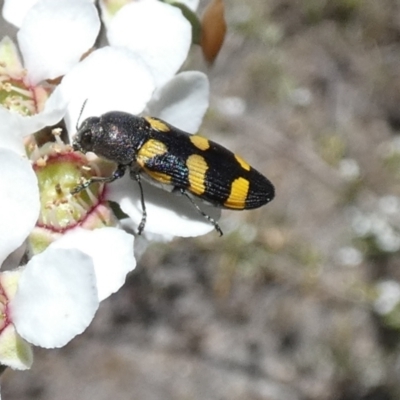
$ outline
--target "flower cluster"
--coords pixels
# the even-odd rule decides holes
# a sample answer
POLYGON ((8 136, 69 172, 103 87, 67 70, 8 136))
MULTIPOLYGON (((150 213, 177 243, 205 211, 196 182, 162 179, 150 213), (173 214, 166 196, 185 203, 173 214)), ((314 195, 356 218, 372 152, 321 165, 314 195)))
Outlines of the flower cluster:
MULTIPOLYGON (((18 369, 30 368, 32 361, 31 344, 47 348, 61 347, 86 329, 92 320, 100 302, 122 286, 126 276, 135 266, 133 232, 142 218, 140 194, 128 176, 109 185, 95 184, 73 196, 70 191, 81 181, 92 175, 106 176, 116 167, 96 158, 75 153, 69 145, 80 119, 116 110, 159 117, 188 132, 196 132, 208 106, 208 80, 204 74, 196 71, 178 72, 187 57, 191 44, 192 27, 181 11, 182 6, 195 12, 198 0, 181 0, 179 7, 155 0, 116 2, 104 0, 100 3, 101 17, 91 0, 55 0, 19 1, 5 0, 2 16, 18 28, 17 45, 7 36, 0 41, 0 167, 2 171, 0 175, 0 264, 5 272, 0 272, 0 304, 2 308, 0 332, 0 364, 18 369), (108 45, 94 47, 103 22, 108 45), (116 204, 126 217, 123 221, 115 217, 110 201, 116 204), (55 128, 49 135, 47 127, 53 127, 63 121, 64 133, 55 128)), ((200 216, 187 200, 153 187, 144 186, 148 216, 145 233, 148 240, 155 239, 167 240, 174 236, 196 236, 212 230, 213 226, 200 216)), ((220 213, 213 209, 205 209, 213 218, 218 219, 220 213)))

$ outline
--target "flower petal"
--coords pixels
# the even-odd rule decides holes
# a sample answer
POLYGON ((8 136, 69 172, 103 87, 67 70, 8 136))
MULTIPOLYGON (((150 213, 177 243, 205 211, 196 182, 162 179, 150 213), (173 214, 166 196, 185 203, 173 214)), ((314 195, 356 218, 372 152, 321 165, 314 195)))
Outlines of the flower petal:
POLYGON ((75 229, 52 244, 49 248, 69 248, 73 247, 80 250, 92 258, 96 275, 99 301, 103 300, 113 293, 119 290, 125 281, 127 273, 135 269, 136 263, 133 252, 133 245, 134 237, 131 235, 117 228, 102 228, 91 231, 80 229, 75 229))
POLYGON ((29 10, 38 0, 21 0, 17 1, 13 0, 5 0, 2 12, 3 14, 3 18, 14 25, 20 27, 24 18, 26 14, 29 10))
POLYGON ((65 76, 61 84, 62 90, 66 98, 71 99, 66 118, 67 129, 70 133, 75 131, 75 127, 83 104, 87 100, 81 119, 82 122, 87 116, 97 116, 109 111, 115 110, 124 111, 136 114, 141 112, 151 97, 154 89, 154 82, 151 74, 140 57, 124 49, 105 47, 92 53, 65 76))
POLYGON ((7 366, 17 370, 25 370, 30 368, 33 362, 33 354, 31 346, 24 340, 19 336, 13 324, 9 324, 5 329, 1 331, 0 336, 0 362, 3 366, 7 366))
POLYGON ((0 149, 7 149, 21 156, 25 154, 25 150, 21 134, 19 118, 19 114, 13 113, 1 106, 0 107, 0 125, 2 128, 2 133, 0 136, 0 149))
POLYGON ((107 33, 108 40, 111 45, 124 47, 141 55, 152 71, 157 85, 160 86, 169 80, 181 66, 186 58, 191 44, 191 25, 178 8, 158 1, 141 1, 130 3, 122 8, 111 21, 107 33))
MULTIPOLYGON (((213 225, 200 214, 186 197, 174 194, 144 182, 142 182, 146 208, 147 212, 147 217, 144 234, 157 234, 162 235, 167 239, 173 236, 189 237, 202 235, 207 233, 214 229, 213 225)), ((109 185, 107 196, 110 200, 116 201, 122 209, 134 222, 138 226, 141 221, 143 212, 141 205, 139 187, 127 176, 109 185)), ((200 204, 200 208, 214 219, 218 220, 220 216, 220 210, 214 207, 203 204, 200 204)))
POLYGON ((35 345, 47 348, 62 347, 74 337, 84 331, 92 320, 98 307, 97 291, 93 263, 90 257, 78 250, 64 249, 49 249, 33 257, 27 265, 21 276, 15 298, 9 303, 12 320, 19 334, 26 340, 35 345))
POLYGON ((40 130, 47 126, 52 126, 59 122, 67 112, 68 100, 64 95, 59 86, 58 86, 46 101, 44 109, 40 112, 31 116, 27 116, 18 114, 13 114, 17 122, 17 127, 16 132, 22 136, 26 136, 40 130))
POLYGON ((149 115, 160 118, 166 121, 176 127, 190 133, 194 133, 198 131, 205 113, 209 105, 209 84, 207 76, 201 72, 195 71, 186 71, 178 74, 165 85, 155 91, 151 100, 146 107, 146 111, 149 115))
POLYGON ((27 13, 17 37, 24 61, 25 66, 28 71, 28 75, 34 84, 45 79, 53 79, 65 74, 72 66, 78 63, 83 54, 89 50, 93 45, 100 29, 100 22, 96 8, 90 0, 39 0, 27 13))
MULTIPOLYGON (((18 335, 13 324, 9 323, 0 333, 0 362, 2 365, 6 365, 14 369, 23 370, 29 369, 32 365, 33 359, 32 349, 30 345, 18 335)), ((18 286, 18 284, 22 269, 13 269, 15 270, 2 272, 0 275, 1 286, 6 297, 10 299, 14 297, 18 286)))
POLYGON ((14 153, 8 150, 0 149, 0 190, 2 194, 0 198, 0 265, 11 252, 21 245, 35 225, 39 214, 39 193, 37 179, 29 161, 14 153))

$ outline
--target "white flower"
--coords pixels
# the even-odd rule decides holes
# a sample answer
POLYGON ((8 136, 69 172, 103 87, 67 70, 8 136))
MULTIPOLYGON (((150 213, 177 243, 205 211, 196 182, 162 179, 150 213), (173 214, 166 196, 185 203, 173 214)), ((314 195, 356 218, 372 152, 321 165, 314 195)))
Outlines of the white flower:
MULTIPOLYGON (((0 138, 0 148, 11 150, 21 157, 26 157, 25 149, 21 138, 34 132, 46 126, 53 125, 61 119, 67 110, 68 100, 76 94, 60 90, 60 86, 56 87, 47 100, 48 92, 54 88, 39 84, 35 86, 41 79, 55 78, 69 70, 74 65, 78 63, 81 55, 93 45, 100 28, 100 22, 97 11, 92 2, 84 0, 61 1, 39 0, 28 8, 21 4, 21 10, 6 2, 3 12, 7 14, 24 10, 25 15, 21 19, 21 28, 18 33, 18 39, 27 70, 23 68, 15 46, 9 38, 4 38, 0 44, 0 55, 2 79, 0 81, 7 97, 2 103, 6 107, 0 107, 0 120, 3 132, 0 138), (14 87, 8 83, 7 76, 12 83, 18 80, 21 84, 14 87), (23 97, 27 97, 31 99, 29 104, 25 101, 18 98, 19 94, 23 97), (27 93, 32 87, 34 92, 31 96, 27 93), (27 88, 23 94, 20 85, 27 88), (27 115, 23 115, 26 107, 29 111, 27 115), (36 101, 41 97, 41 102, 36 101)), ((54 158, 54 154, 44 152, 43 157, 44 162, 50 155, 54 158)), ((114 229, 117 241, 121 239, 118 230, 114 229)), ((26 193, 27 198, 34 198, 39 201, 38 195, 34 196, 26 193)), ((129 265, 129 270, 134 268, 134 259, 129 265)), ((34 184, 37 188, 38 182, 33 174, 34 184)), ((132 250, 132 240, 129 241, 128 248, 132 250)), ((59 153, 55 147, 55 157, 59 153)), ((11 186, 9 192, 14 191, 11 186)), ((29 149, 31 156, 33 151, 29 149)), ((119 289, 115 287, 112 291, 119 289)))
MULTIPOLYGON (((144 0, 124 6, 109 23, 107 34, 111 46, 94 51, 81 61, 82 55, 90 50, 99 32, 100 24, 95 6, 88 0, 31 0, 18 2, 5 0, 3 16, 19 27, 18 42, 24 62, 23 66, 14 44, 6 37, 0 43, 0 90, 4 89, 8 96, 0 108, 0 121, 4 134, 0 136, 0 186, 7 195, 0 197, 0 265, 13 269, 0 273, 2 319, 0 325, 0 363, 18 369, 28 369, 32 362, 31 344, 48 348, 60 347, 85 330, 90 323, 101 301, 121 287, 128 272, 136 266, 133 251, 133 236, 118 228, 107 227, 90 231, 79 228, 80 221, 72 228, 57 219, 58 211, 45 204, 51 215, 43 219, 43 191, 38 169, 55 161, 59 153, 62 162, 81 160, 77 154, 63 148, 46 153, 46 145, 39 150, 30 148, 28 158, 22 138, 45 127, 58 123, 64 116, 70 134, 74 132, 83 102, 87 100, 81 119, 115 110, 138 114, 145 112, 161 118, 183 130, 193 133, 197 131, 208 105, 208 81, 204 74, 197 72, 176 73, 186 59, 191 43, 191 26, 178 8, 153 0, 144 0), (55 218, 57 232, 62 235, 42 252, 33 256, 23 267, 18 268, 27 238, 32 236, 32 229, 47 219, 55 218), (48 84, 46 80, 63 77, 58 87, 48 84)), ((144 184, 148 218, 145 232, 150 235, 161 235, 165 238, 175 235, 192 236, 208 232, 214 227, 198 213, 187 199, 144 184)), ((138 188, 128 176, 107 188, 105 200, 117 201, 137 226, 142 217, 138 188)), ((56 193, 55 203, 68 206, 72 196, 66 183, 57 181, 53 188, 56 193)), ((215 219, 219 217, 218 210, 201 206, 203 210, 215 219)), ((90 203, 95 198, 90 195, 80 197, 78 193, 75 200, 90 203)), ((185 2, 194 10, 198 1, 185 2)))
POLYGON ((4 17, 19 26, 18 37, 18 42, 24 61, 24 69, 20 60, 15 46, 8 38, 4 38, 0 44, 0 59, 2 67, 0 69, 1 83, 20 81, 19 87, 11 84, 11 88, 20 92, 20 98, 27 97, 31 99, 27 111, 23 113, 26 102, 16 104, 11 92, 9 104, 2 103, 6 108, 19 112, 8 115, 3 112, 0 116, 1 126, 7 125, 14 134, 28 135, 45 127, 53 125, 61 120, 65 113, 68 99, 62 95, 58 87, 53 91, 52 86, 42 82, 46 79, 54 79, 66 73, 74 65, 78 63, 83 54, 92 47, 100 29, 100 21, 95 6, 89 0, 60 0, 56 2, 49 0, 39 0, 33 6, 33 2, 6 1, 3 10, 4 17))
POLYGON ((78 229, 65 235, 59 240, 50 245, 50 249, 62 249, 75 248, 90 256, 93 262, 99 301, 103 300, 120 289, 125 282, 126 275, 134 269, 136 264, 133 254, 134 237, 120 229, 109 227, 97 229, 91 231, 82 229, 78 229))
POLYGON ((3 135, 12 135, 16 137, 22 137, 37 131, 48 125, 53 125, 59 121, 66 112, 67 102, 60 91, 56 89, 50 94, 50 86, 33 85, 29 79, 26 71, 22 66, 16 47, 7 36, 0 41, 0 90, 3 95, 2 105, 0 105, 0 122, 3 131, 3 135))
MULTIPOLYGON (((0 363, 18 369, 28 369, 33 361, 29 343, 47 348, 61 347, 78 334, 82 333, 91 322, 101 300, 118 290, 124 282, 126 274, 136 266, 133 254, 133 236, 116 228, 105 228, 92 231, 74 228, 40 254, 33 256, 24 267, 0 273, 0 307, 3 311, 0 320, 0 363)), ((1 136, 0 147, 0 186, 4 195, 0 196, 0 265, 12 268, 18 266, 21 253, 18 249, 22 246, 38 220, 40 207, 38 181, 34 171, 23 151, 22 140, 10 134, 1 136)))
POLYGON ((189 133, 195 133, 198 131, 209 105, 209 85, 208 78, 203 73, 195 71, 186 71, 178 74, 173 77, 163 86, 156 89, 152 96, 151 100, 147 103, 144 114, 153 116, 164 120, 176 127, 189 133))
POLYGON ((4 3, 2 12, 4 19, 18 27, 20 27, 24 18, 26 14, 38 0, 19 0, 18 2, 11 0, 4 0, 4 3))
MULTIPOLYGON (((60 85, 56 88, 45 104, 54 114, 52 119, 42 119, 34 127, 31 123, 24 130, 23 134, 34 132, 46 125, 55 124, 65 113, 65 104, 69 101, 65 120, 69 133, 74 132, 82 105, 88 99, 81 120, 88 116, 98 116, 108 111, 124 111, 134 114, 146 113, 161 118, 183 130, 193 133, 197 131, 208 105, 208 82, 206 76, 198 72, 186 72, 173 76, 186 59, 191 43, 191 27, 179 8, 155 0, 144 0, 128 4, 120 9, 108 24, 107 33, 108 40, 115 47, 106 47, 95 51, 78 64, 80 56, 93 44, 99 28, 97 12, 90 0, 40 0, 24 3, 19 10, 10 1, 6 1, 3 11, 6 18, 21 27, 18 39, 31 82, 37 82, 45 78, 54 78, 66 73, 60 85)), ((198 213, 186 198, 173 195, 144 183, 148 211, 147 234, 160 234, 166 237, 179 236, 195 236, 212 230, 213 226, 198 213)), ((121 181, 109 186, 107 198, 119 202, 122 210, 128 214, 137 225, 140 221, 142 213, 137 185, 126 177, 121 181)), ((219 219, 219 211, 211 207, 201 207, 215 219, 219 219)), ((193 10, 197 5, 197 1, 189 1, 186 5, 193 10)), ((10 126, 10 119, 20 118, 9 115, 6 122, 10 126)))
POLYGON ((65 119, 68 131, 75 134, 75 128, 83 103, 87 100, 81 119, 91 116, 100 115, 108 111, 114 110, 125 111, 136 114, 141 112, 150 99, 155 87, 153 77, 139 54, 133 53, 121 48, 114 48, 108 46, 95 51, 72 69, 63 79, 59 87, 64 96, 71 99, 65 119))
POLYGON ((54 79, 65 74, 73 66, 79 62, 83 54, 93 46, 100 29, 100 22, 97 11, 93 3, 87 0, 40 0, 27 12, 17 36, 19 45, 24 59, 24 64, 28 71, 30 79, 34 83, 47 79, 54 79))
MULTIPOLYGON (((35 174, 28 160, 24 157, 13 151, 6 149, 5 146, 0 149, 0 167, 2 172, 0 175, 0 185, 3 194, 0 198, 0 266, 9 254, 20 246, 28 235, 35 225, 39 215, 40 204, 39 203, 39 193, 35 174)), ((5 134, 2 141, 5 142, 5 134)))
POLYGON ((47 348, 62 347, 74 337, 84 331, 92 320, 99 304, 94 266, 92 258, 86 254, 76 249, 61 249, 50 247, 42 253, 33 257, 21 272, 17 285, 17 289, 14 298, 10 299, 9 307, 10 313, 9 317, 16 329, 17 333, 30 343, 39 346, 47 348))
POLYGON ((108 41, 112 46, 123 47, 133 52, 140 54, 148 66, 154 77, 157 87, 164 84, 179 70, 186 58, 191 45, 191 25, 178 8, 158 1, 150 0, 143 0, 130 3, 121 8, 108 24, 107 35, 108 41))
POLYGON ((11 0, 5 0, 3 10, 3 18, 20 28, 18 35, 18 41, 30 79, 36 83, 44 79, 53 79, 64 74, 75 64, 79 61, 82 55, 92 47, 100 29, 100 22, 97 11, 92 1, 88 0, 21 0, 17 1, 11 0))
MULTIPOLYGON (((92 262, 90 257, 74 250, 68 250, 68 258, 63 254, 55 254, 54 250, 33 258, 24 269, 13 272, 9 271, 1 273, 0 280, 2 297, 0 302, 3 310, 0 334, 0 363, 19 369, 29 368, 32 361, 31 351, 28 346, 19 336, 32 340, 45 347, 57 347, 82 331, 82 323, 72 334, 68 324, 60 324, 60 320, 50 322, 63 331, 57 335, 44 338, 42 325, 30 327, 35 331, 34 335, 27 335, 26 323, 21 325, 22 319, 30 319, 34 316, 42 321, 50 321, 46 308, 36 309, 38 297, 46 296, 46 290, 42 290, 47 280, 63 284, 57 294, 66 296, 69 282, 65 267, 59 265, 65 260, 77 261, 77 257, 85 258, 76 262, 72 273, 67 269, 69 277, 79 278, 79 288, 83 288, 85 295, 90 297, 90 290, 93 286, 95 291, 96 309, 98 303, 92 262), (42 286, 40 292, 36 293, 32 291, 39 282, 42 286), (24 309, 28 305, 33 308, 27 313, 24 309), (45 262, 41 262, 42 258, 46 258, 45 262), (60 342, 60 334, 64 335, 60 342)), ((0 196, 0 265, 14 251, 21 246, 35 224, 39 213, 39 196, 36 178, 29 161, 12 151, 5 149, 0 149, 0 167, 3 171, 0 175, 0 185, 6 196, 0 196)), ((61 303, 53 302, 55 298, 49 295, 47 306, 58 307, 62 315, 65 308, 61 303)), ((76 307, 77 315, 81 315, 82 307, 76 307)), ((93 317, 95 309, 91 306, 92 314, 86 326, 93 317)), ((71 287, 75 286, 77 279, 73 280, 71 287)), ((47 290, 51 291, 54 287, 49 286, 47 290)), ((75 300, 71 297, 70 304, 75 300)))

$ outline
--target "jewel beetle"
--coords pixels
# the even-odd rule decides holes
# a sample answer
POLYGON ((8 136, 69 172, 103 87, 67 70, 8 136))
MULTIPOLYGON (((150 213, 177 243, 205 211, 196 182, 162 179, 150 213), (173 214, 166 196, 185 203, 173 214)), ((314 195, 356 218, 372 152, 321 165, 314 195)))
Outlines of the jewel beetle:
POLYGON ((259 208, 274 199, 274 186, 267 178, 252 167, 238 155, 233 153, 221 145, 196 134, 192 135, 177 128, 160 119, 152 117, 140 117, 125 112, 113 111, 97 117, 88 117, 77 129, 77 133, 73 143, 73 149, 83 153, 92 152, 100 157, 116 163, 117 167, 112 175, 105 177, 93 177, 73 189, 72 194, 80 192, 95 182, 111 182, 122 177, 128 168, 131 178, 137 181, 140 190, 142 211, 142 219, 137 230, 140 235, 145 226, 147 214, 143 189, 141 182, 142 178, 167 190, 185 195, 200 214, 208 220, 222 236, 222 231, 217 222, 203 211, 194 201, 193 197, 198 198, 216 207, 234 210, 245 210, 259 208))

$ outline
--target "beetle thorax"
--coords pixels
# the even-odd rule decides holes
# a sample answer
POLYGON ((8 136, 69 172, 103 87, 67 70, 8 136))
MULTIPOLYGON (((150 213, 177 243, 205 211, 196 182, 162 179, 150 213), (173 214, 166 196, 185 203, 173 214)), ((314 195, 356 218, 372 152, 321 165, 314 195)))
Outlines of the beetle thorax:
POLYGON ((119 129, 117 125, 113 124, 104 124, 103 122, 97 131, 94 138, 93 149, 92 151, 99 156, 119 164, 127 165, 133 162, 136 152, 132 138, 132 133, 119 129))

